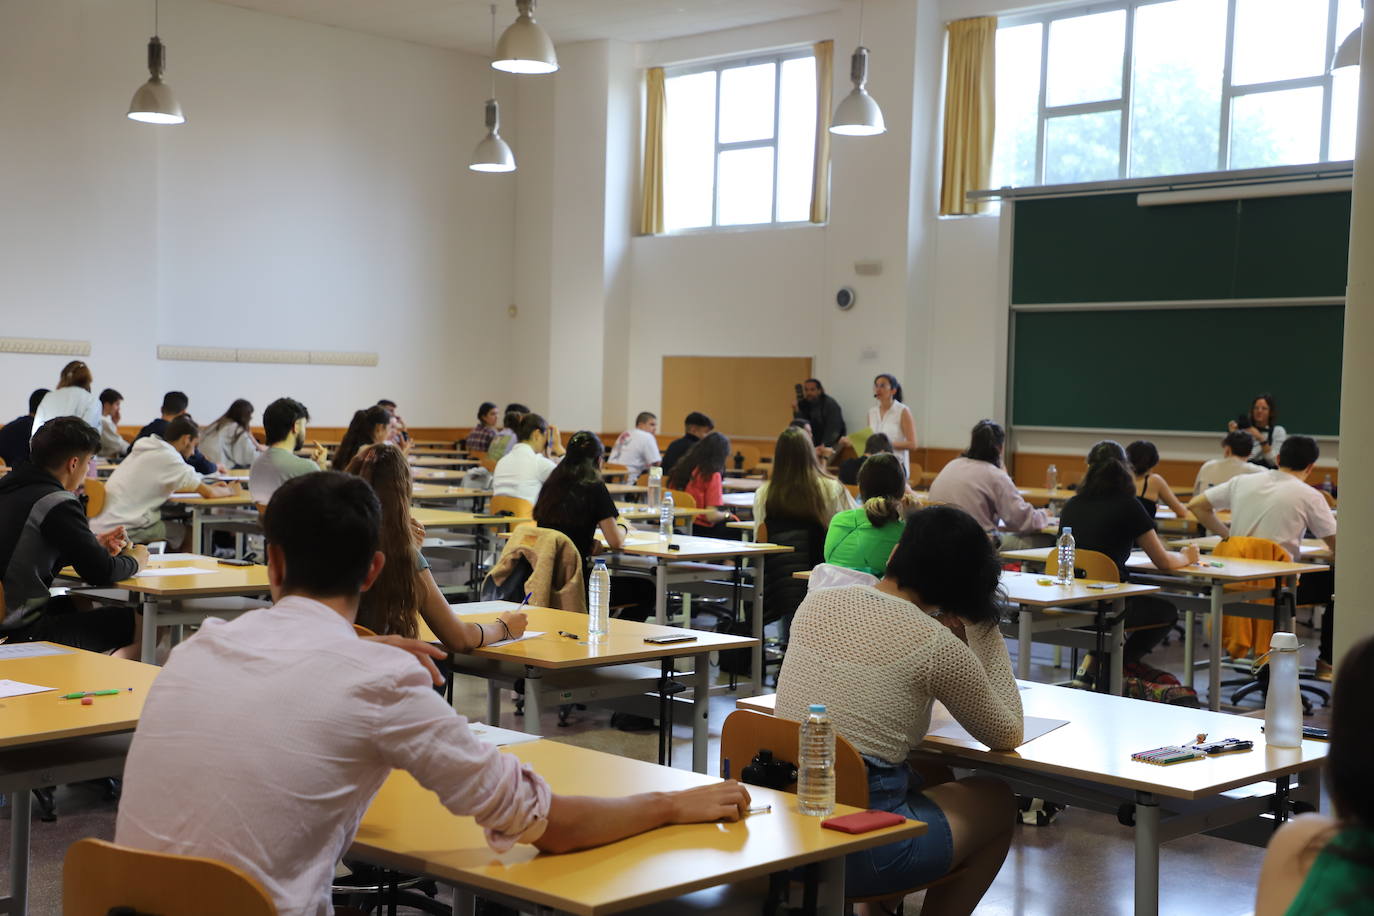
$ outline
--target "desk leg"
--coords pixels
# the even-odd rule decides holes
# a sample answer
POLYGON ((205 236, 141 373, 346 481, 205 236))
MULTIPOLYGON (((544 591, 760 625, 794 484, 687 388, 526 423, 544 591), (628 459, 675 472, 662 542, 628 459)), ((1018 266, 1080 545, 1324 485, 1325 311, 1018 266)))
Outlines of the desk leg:
POLYGON ((158 601, 154 596, 145 596, 142 606, 143 615, 142 626, 142 640, 140 661, 149 664, 156 664, 157 638, 157 621, 158 601))
POLYGON ((1210 603, 1211 635, 1209 642, 1209 696, 1208 705, 1210 710, 1219 711, 1221 703, 1221 684, 1222 618, 1224 587, 1222 581, 1214 581, 1211 588, 1210 603))
POLYGON ((820 873, 820 881, 818 905, 818 913, 836 916, 846 913, 845 898, 845 857, 839 856, 824 861, 819 865, 820 873))
POLYGON ((190 523, 191 529, 190 552, 200 554, 204 553, 202 540, 203 534, 203 513, 192 506, 190 513, 190 523))
POLYGON ((1112 625, 1111 636, 1112 640, 1111 661, 1111 668, 1109 676, 1110 692, 1116 696, 1122 696, 1124 688, 1124 644, 1125 640, 1124 607, 1124 599, 1118 599, 1112 603, 1112 609, 1117 615, 1116 622, 1112 625))
POLYGON ((474 893, 466 888, 453 886, 453 898, 452 910, 453 916, 475 916, 475 908, 476 898, 474 893))
POLYGON ((693 732, 692 769, 698 773, 706 773, 709 735, 710 667, 710 653, 701 653, 694 656, 693 713, 693 732))
POLYGON ((12 818, 11 835, 11 891, 8 900, 0 899, 0 905, 8 904, 7 912, 16 916, 27 916, 27 891, 30 860, 30 829, 32 798, 31 789, 22 789, 8 794, 12 818))
POLYGON ((524 679, 525 683, 523 725, 522 730, 531 734, 539 734, 541 726, 542 704, 541 700, 542 684, 542 672, 537 668, 527 665, 524 679))
POLYGON ((488 724, 499 727, 500 723, 501 707, 500 687, 497 681, 488 679, 486 683, 487 697, 487 717, 488 724))
POLYGON ((1030 679, 1030 662, 1032 639, 1032 610, 1022 605, 1019 610, 1018 621, 1018 644, 1017 677, 1022 680, 1030 679))
POLYGON ((758 642, 751 648, 752 672, 751 677, 754 697, 762 694, 764 673, 763 669, 764 603, 765 557, 760 555, 755 558, 756 563, 754 573, 755 578, 752 615, 752 637, 758 642))
POLYGON ((1137 792, 1135 810, 1135 916, 1157 916, 1159 909, 1159 832, 1160 810, 1153 793, 1137 792))
POLYGON ((1195 633, 1196 615, 1191 607, 1185 610, 1183 645, 1184 657, 1183 687, 1194 688, 1195 633))
POLYGON ((659 625, 667 625, 667 587, 666 583, 667 567, 666 560, 659 558, 656 562, 655 570, 656 580, 655 622, 659 625))

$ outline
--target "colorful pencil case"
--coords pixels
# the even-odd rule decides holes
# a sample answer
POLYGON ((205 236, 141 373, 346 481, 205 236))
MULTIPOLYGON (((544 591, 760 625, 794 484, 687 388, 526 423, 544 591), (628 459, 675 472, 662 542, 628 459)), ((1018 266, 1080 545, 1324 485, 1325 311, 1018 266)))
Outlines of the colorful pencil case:
POLYGON ((1131 754, 1131 759, 1140 762, 1156 765, 1168 765, 1206 758, 1204 753, 1180 746, 1167 746, 1131 754))
POLYGON ((894 813, 877 810, 869 810, 845 815, 828 818, 821 822, 822 827, 852 834, 860 834, 903 823, 906 819, 894 813))

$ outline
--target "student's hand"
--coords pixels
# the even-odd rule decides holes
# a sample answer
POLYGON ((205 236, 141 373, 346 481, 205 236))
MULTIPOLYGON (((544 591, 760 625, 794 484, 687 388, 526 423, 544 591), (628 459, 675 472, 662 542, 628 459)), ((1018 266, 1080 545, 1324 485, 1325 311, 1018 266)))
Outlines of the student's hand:
POLYGON ((1186 565, 1194 565, 1198 563, 1200 556, 1200 551, 1197 545, 1193 544, 1184 545, 1178 552, 1187 560, 1186 565))
POLYGON ((413 639, 392 635, 364 637, 368 640, 394 646, 411 653, 430 675, 433 682, 436 686, 442 685, 445 681, 432 660, 445 658, 447 653, 436 646, 418 639, 413 639))
POLYGON ((417 550, 421 549, 426 536, 425 527, 420 523, 412 518, 410 521, 410 527, 413 544, 417 550))
POLYGON ((216 473, 222 476, 227 474, 228 470, 224 465, 220 464, 216 464, 216 473))
POLYGON ((748 809, 751 800, 748 790, 741 784, 733 780, 670 793, 668 799, 670 805, 669 824, 684 824, 717 821, 738 821, 748 809))
POLYGON ((523 635, 527 626, 527 616, 525 612, 517 610, 518 611, 507 611, 500 614, 499 619, 504 622, 510 633, 510 638, 517 638, 523 635))
POLYGON ((112 530, 97 536, 97 540, 106 550, 110 556, 118 556, 129 544, 124 526, 119 526, 112 530))
POLYGON ((146 545, 134 545, 129 548, 129 552, 137 561, 139 570, 143 569, 148 565, 150 556, 146 545))
POLYGON ((317 441, 313 441, 312 444, 311 458, 315 463, 321 467, 326 467, 328 458, 328 450, 321 444, 317 441))
POLYGON ((1232 420, 1227 423, 1228 432, 1233 432, 1238 429, 1238 425, 1236 421, 1232 420))

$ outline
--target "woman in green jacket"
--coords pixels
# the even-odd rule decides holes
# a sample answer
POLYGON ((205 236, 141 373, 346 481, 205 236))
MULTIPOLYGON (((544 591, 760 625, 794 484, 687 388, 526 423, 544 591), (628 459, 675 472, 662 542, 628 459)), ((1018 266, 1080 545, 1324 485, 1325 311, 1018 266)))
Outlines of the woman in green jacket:
POLYGON ((902 535, 905 513, 912 507, 908 500, 906 478, 900 463, 893 454, 885 453, 868 456, 860 469, 858 477, 862 507, 837 513, 830 521, 824 547, 824 562, 861 571, 881 577, 884 573, 889 555, 902 535))

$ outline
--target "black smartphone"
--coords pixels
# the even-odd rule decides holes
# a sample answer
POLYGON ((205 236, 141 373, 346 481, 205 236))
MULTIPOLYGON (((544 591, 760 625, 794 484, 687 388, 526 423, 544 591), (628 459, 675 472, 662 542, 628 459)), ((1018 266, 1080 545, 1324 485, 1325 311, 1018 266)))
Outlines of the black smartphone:
POLYGON ((667 635, 648 637, 644 638, 645 643, 660 645, 691 641, 695 641, 697 637, 693 635, 683 634, 677 635, 667 635))
POLYGON ((1303 734, 1304 738, 1316 740, 1329 740, 1329 735, 1326 729, 1309 726, 1303 726, 1303 734))
POLYGON ((246 567, 254 565, 253 562, 246 560, 226 558, 222 558, 217 561, 220 565, 224 565, 246 567))
POLYGON ((795 383, 794 386, 795 397, 799 404, 804 398, 804 390, 801 383, 795 383))

